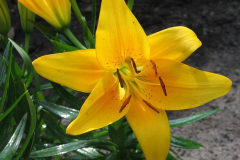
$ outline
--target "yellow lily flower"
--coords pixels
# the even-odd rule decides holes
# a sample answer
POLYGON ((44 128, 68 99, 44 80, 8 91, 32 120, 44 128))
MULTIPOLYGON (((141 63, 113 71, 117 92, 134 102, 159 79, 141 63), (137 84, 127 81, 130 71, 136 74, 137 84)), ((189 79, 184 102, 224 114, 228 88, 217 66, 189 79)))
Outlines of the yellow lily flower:
POLYGON ((226 77, 216 74, 198 70, 182 63, 185 59, 202 44, 193 31, 185 27, 174 27, 158 32, 147 37, 140 24, 128 8, 123 0, 102 0, 100 15, 96 35, 96 49, 89 49, 43 56, 33 62, 35 70, 42 76, 50 80, 82 92, 91 92, 81 109, 78 116, 67 128, 67 133, 73 135, 79 135, 108 125, 118 120, 125 115, 136 136, 147 160, 164 160, 169 152, 170 142, 170 128, 167 116, 165 110, 179 110, 193 108, 201 105, 228 93, 231 87, 231 81, 226 77))
POLYGON ((70 0, 19 0, 20 3, 30 10, 44 19, 53 26, 58 29, 63 29, 68 27, 70 23, 71 17, 71 3, 68 1, 70 0))

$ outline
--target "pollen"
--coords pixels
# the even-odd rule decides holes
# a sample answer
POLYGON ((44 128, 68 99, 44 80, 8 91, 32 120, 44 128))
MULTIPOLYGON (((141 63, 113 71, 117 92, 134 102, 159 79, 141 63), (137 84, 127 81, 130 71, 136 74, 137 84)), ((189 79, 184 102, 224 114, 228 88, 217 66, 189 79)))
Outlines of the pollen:
POLYGON ((129 103, 132 95, 130 95, 123 103, 119 111, 120 114, 123 110, 129 103))
POLYGON ((156 108, 151 104, 147 101, 143 99, 141 100, 149 107, 155 111, 155 112, 160 113, 157 109, 158 108, 156 108))

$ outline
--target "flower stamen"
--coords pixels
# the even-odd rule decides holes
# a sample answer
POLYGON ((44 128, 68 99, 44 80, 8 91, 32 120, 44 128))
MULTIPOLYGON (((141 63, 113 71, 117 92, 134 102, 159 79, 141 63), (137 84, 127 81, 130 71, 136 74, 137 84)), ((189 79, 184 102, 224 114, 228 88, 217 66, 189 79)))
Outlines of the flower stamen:
POLYGON ((136 74, 138 74, 137 67, 135 62, 133 58, 131 58, 131 59, 133 66, 134 69, 136 74))
POLYGON ((158 75, 156 63, 152 60, 149 61, 152 63, 153 69, 155 73, 155 77, 156 76, 158 75))
POLYGON ((157 109, 158 108, 156 108, 151 104, 147 101, 143 99, 141 100, 149 107, 155 111, 155 112, 160 113, 157 109))
POLYGON ((130 95, 123 103, 119 111, 120 114, 123 110, 129 103, 132 95, 130 95))
POLYGON ((158 77, 163 91, 165 96, 167 96, 167 93, 165 85, 161 77, 160 76, 158 77))
POLYGON ((122 89, 124 87, 123 84, 123 79, 119 71, 119 69, 117 69, 117 72, 118 78, 122 89))

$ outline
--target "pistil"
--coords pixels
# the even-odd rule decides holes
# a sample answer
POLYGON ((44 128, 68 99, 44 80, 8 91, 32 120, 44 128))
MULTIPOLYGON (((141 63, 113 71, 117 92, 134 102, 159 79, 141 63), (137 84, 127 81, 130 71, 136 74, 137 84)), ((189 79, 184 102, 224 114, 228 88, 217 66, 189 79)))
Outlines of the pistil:
POLYGON ((127 65, 129 69, 131 76, 131 80, 134 80, 136 69, 136 65, 134 61, 131 57, 129 57, 129 56, 125 58, 125 62, 127 65))

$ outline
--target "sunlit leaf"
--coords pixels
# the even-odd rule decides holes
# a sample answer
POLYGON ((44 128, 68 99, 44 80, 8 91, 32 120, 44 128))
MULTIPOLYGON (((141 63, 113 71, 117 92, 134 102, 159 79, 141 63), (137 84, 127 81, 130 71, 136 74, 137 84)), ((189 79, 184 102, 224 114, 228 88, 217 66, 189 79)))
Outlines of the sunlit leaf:
POLYGON ((216 109, 208 111, 201 113, 191 116, 183 118, 172 120, 169 121, 170 125, 171 128, 183 126, 194 122, 198 121, 211 115, 220 111, 221 110, 223 109, 220 108, 218 109, 216 109))
POLYGON ((1 159, 4 159, 9 160, 7 159, 12 159, 12 158, 17 150, 21 141, 24 131, 26 123, 27 115, 26 113, 18 125, 14 133, 8 143, 0 154, 1 159))
POLYGON ((76 118, 79 112, 78 110, 73 109, 58 105, 53 103, 41 101, 38 101, 38 105, 40 105, 45 109, 48 111, 49 111, 61 117, 72 121, 73 120, 76 118))
POLYGON ((171 139, 171 146, 179 148, 188 149, 198 149, 203 148, 203 145, 200 144, 196 142, 192 141, 191 140, 178 137, 176 137, 172 136, 171 139))
POLYGON ((47 157, 57 155, 59 155, 80 149, 89 147, 96 146, 100 148, 102 147, 100 146, 106 146, 110 145, 110 146, 114 145, 109 141, 104 139, 94 139, 92 140, 85 140, 73 142, 49 148, 33 152, 30 155, 31 158, 42 157, 47 157))

